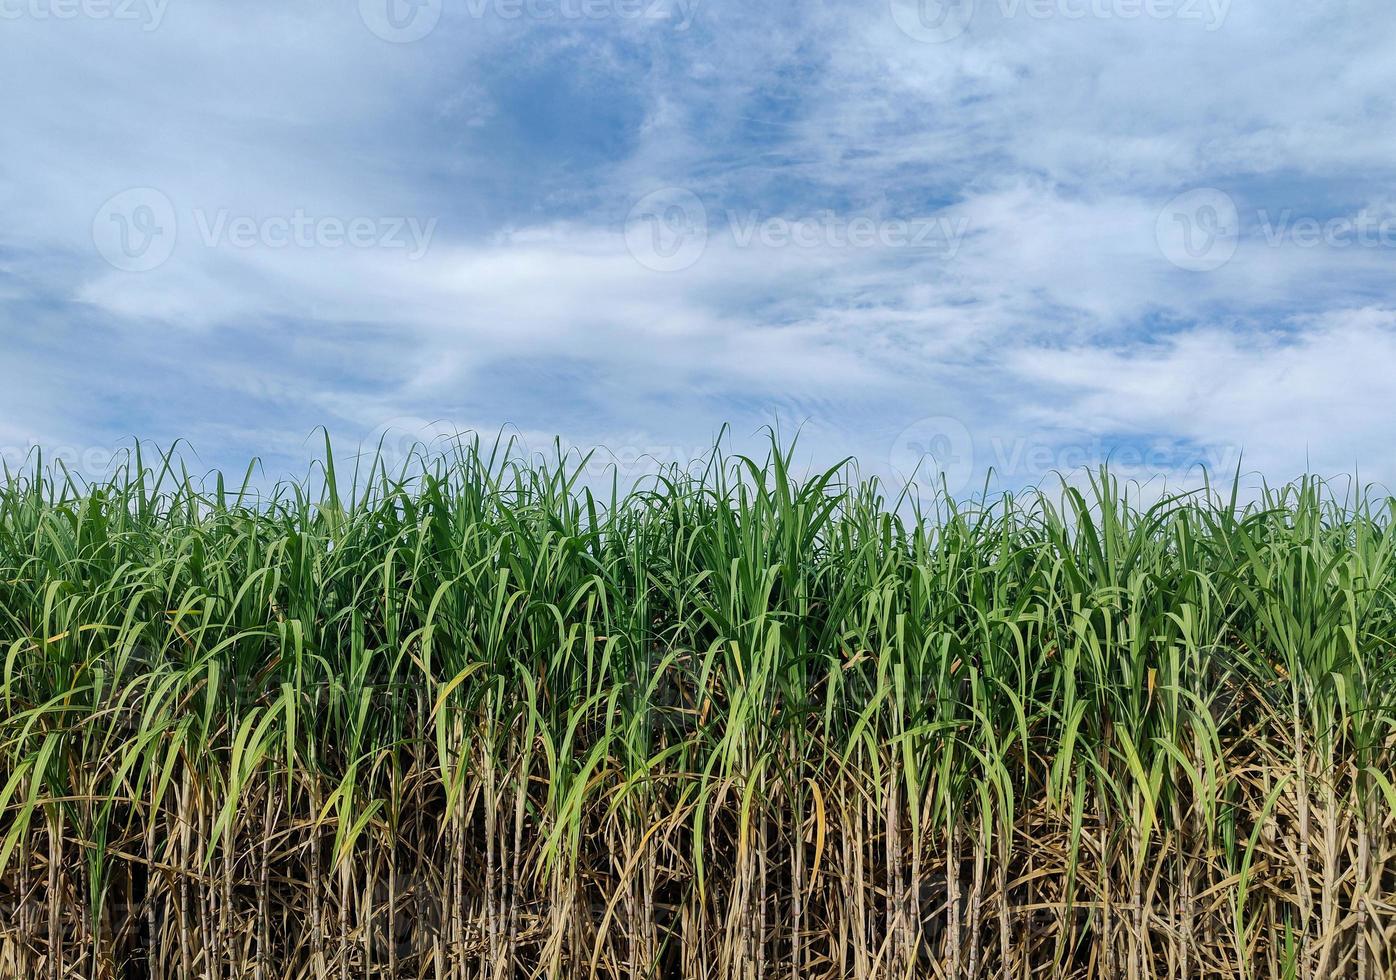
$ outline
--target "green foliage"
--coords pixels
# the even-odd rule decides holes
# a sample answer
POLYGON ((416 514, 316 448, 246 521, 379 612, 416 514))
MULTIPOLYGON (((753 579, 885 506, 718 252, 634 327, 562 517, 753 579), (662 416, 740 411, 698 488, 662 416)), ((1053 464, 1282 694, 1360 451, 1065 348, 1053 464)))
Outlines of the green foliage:
POLYGON ((6 474, 0 505, 0 878, 38 913, 15 915, 8 956, 88 957, 96 974, 144 954, 112 923, 139 918, 166 936, 195 928, 173 911, 194 891, 204 931, 173 937, 166 972, 310 958, 315 971, 415 971, 388 937, 400 909, 376 892, 388 874, 428 874, 438 911, 429 954, 519 968, 646 974, 706 963, 866 975, 926 964, 964 975, 1038 962, 1064 973, 1102 969, 1308 976, 1391 966, 1373 896, 1392 888, 1396 606, 1391 499, 1338 499, 1317 479, 1269 489, 1243 506, 1236 485, 1139 503, 1105 470, 1071 484, 970 505, 887 497, 848 463, 797 481, 792 450, 773 443, 766 459, 723 456, 598 500, 577 457, 519 460, 508 443, 464 440, 391 473, 378 458, 336 468, 328 446, 315 479, 270 490, 192 478, 174 453, 149 462, 139 451, 114 479, 86 486, 59 468, 6 474), (308 947, 257 917, 294 892, 316 936, 308 947), (53 920, 57 867, 81 883, 86 922, 53 920), (1023 925, 1034 908, 1051 913, 1046 931, 1023 925), (589 888, 610 906, 578 913, 589 888))

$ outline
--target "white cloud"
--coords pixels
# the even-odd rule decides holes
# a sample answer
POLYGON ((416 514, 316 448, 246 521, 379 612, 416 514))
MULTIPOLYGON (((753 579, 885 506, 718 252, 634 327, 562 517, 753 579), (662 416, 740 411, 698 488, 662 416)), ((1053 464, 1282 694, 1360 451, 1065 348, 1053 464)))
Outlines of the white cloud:
POLYGON ((444 19, 427 39, 405 46, 378 41, 351 10, 254 2, 225 8, 172 4, 155 32, 108 22, 0 22, 0 83, 11 93, 0 173, 0 354, 26 378, 0 396, 4 431, 77 441, 148 428, 206 438, 220 460, 261 452, 289 459, 318 422, 366 435, 394 418, 449 419, 635 445, 699 445, 726 419, 748 432, 777 415, 806 426, 812 453, 860 453, 876 469, 895 436, 920 418, 955 417, 992 446, 1105 447, 1114 439, 1152 440, 1180 459, 1194 446, 1245 445, 1249 460, 1281 477, 1312 466, 1386 465, 1391 250, 1269 245, 1255 226, 1260 208, 1323 217, 1389 207, 1396 62, 1386 48, 1396 12, 1375 0, 1330 9, 1294 2, 1232 2, 1217 30, 1175 20, 1003 16, 1003 0, 983 0, 968 33, 943 45, 916 43, 899 31, 883 3, 780 9, 707 0, 687 33, 624 22, 583 25, 444 19), (222 211, 258 220, 293 215, 437 221, 429 249, 416 261, 396 249, 204 246, 195 219, 222 211), (741 246, 725 225, 727 212, 793 221, 826 212, 890 222, 933 213, 965 224, 953 257, 902 248, 741 246), (122 273, 103 263, 91 241, 93 215, 114 192, 147 185, 166 193, 179 212, 179 239, 171 260, 149 273, 122 273), (1154 236, 1160 208, 1181 190, 1219 186, 1236 199, 1244 230, 1235 258, 1213 273, 1188 273, 1168 263, 1154 236), (671 184, 700 196, 713 222, 703 259, 681 273, 653 273, 626 251, 624 217, 643 192, 671 184), (26 326, 39 310, 49 323, 78 317, 105 359, 103 380, 77 395, 86 368, 26 326), (173 390, 158 403, 134 376, 157 369, 173 390))
POLYGON ((1373 479, 1396 480, 1396 461, 1388 447, 1396 443, 1396 422, 1384 408, 1396 397, 1396 381, 1389 367, 1396 362, 1396 313, 1378 308, 1299 318, 1281 330, 1198 328, 1156 342, 1123 349, 1082 348, 1021 350, 1008 363, 1017 379, 1050 392, 1033 413, 1043 424, 1151 437, 1161 432, 1199 443, 1243 449, 1249 465, 1265 473, 1290 475, 1310 469, 1325 475, 1351 473, 1359 468, 1373 479))

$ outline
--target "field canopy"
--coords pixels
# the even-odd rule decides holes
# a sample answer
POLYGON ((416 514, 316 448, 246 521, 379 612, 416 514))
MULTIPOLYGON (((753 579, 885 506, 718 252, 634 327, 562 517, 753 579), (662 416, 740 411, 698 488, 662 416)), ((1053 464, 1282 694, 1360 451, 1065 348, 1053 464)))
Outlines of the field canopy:
POLYGON ((1143 502, 1103 469, 1037 490, 967 505, 861 482, 852 463, 795 478, 793 449, 774 443, 765 459, 722 455, 626 489, 597 490, 585 458, 515 459, 507 444, 463 440, 391 468, 370 456, 342 474, 328 452, 311 480, 254 492, 251 478, 191 477, 178 456, 133 456, 111 479, 84 484, 57 467, 6 473, 0 502, 0 975, 301 976, 1026 976, 1391 976, 1396 938, 1396 696, 1393 500, 1305 479, 1242 499, 1237 479, 1143 502))

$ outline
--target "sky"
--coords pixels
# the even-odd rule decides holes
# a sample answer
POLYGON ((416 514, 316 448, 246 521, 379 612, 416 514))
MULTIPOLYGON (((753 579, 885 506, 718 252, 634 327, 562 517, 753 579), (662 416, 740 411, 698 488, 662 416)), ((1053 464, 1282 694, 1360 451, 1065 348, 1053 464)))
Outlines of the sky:
POLYGON ((740 450, 773 425, 814 462, 855 454, 864 472, 890 478, 941 468, 951 489, 1023 485, 1109 459, 1122 474, 1188 481, 1203 467, 1284 481, 1307 471, 1396 483, 1396 8, 1387 0, 875 0, 797 4, 717 0, 0 0, 0 457, 12 464, 38 445, 92 471, 134 439, 183 444, 198 464, 241 472, 254 455, 271 476, 300 474, 329 430, 337 446, 404 446, 462 430, 513 434, 528 448, 604 446, 624 476, 700 456, 725 427, 740 450))

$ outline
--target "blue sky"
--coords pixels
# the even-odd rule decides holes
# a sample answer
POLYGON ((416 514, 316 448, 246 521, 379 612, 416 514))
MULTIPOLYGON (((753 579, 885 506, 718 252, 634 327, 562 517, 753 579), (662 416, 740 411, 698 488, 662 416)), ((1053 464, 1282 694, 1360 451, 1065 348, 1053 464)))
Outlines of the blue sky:
POLYGON ((345 446, 511 426, 527 443, 611 446, 631 472, 637 455, 689 459, 727 422, 740 445, 777 420, 815 459, 857 454, 868 472, 895 477, 932 453, 962 489, 993 467, 1008 486, 1111 456, 1123 471, 1182 479, 1197 461, 1286 479, 1306 470, 1396 480, 1396 184, 1396 10, 1385 0, 1328 5, 1280 0, 902 0, 784 4, 695 0, 203 0, 0 0, 0 365, 0 450, 10 462, 39 442, 90 467, 131 438, 188 439, 204 463, 238 469, 255 453, 273 474, 301 472, 322 424, 345 446))

